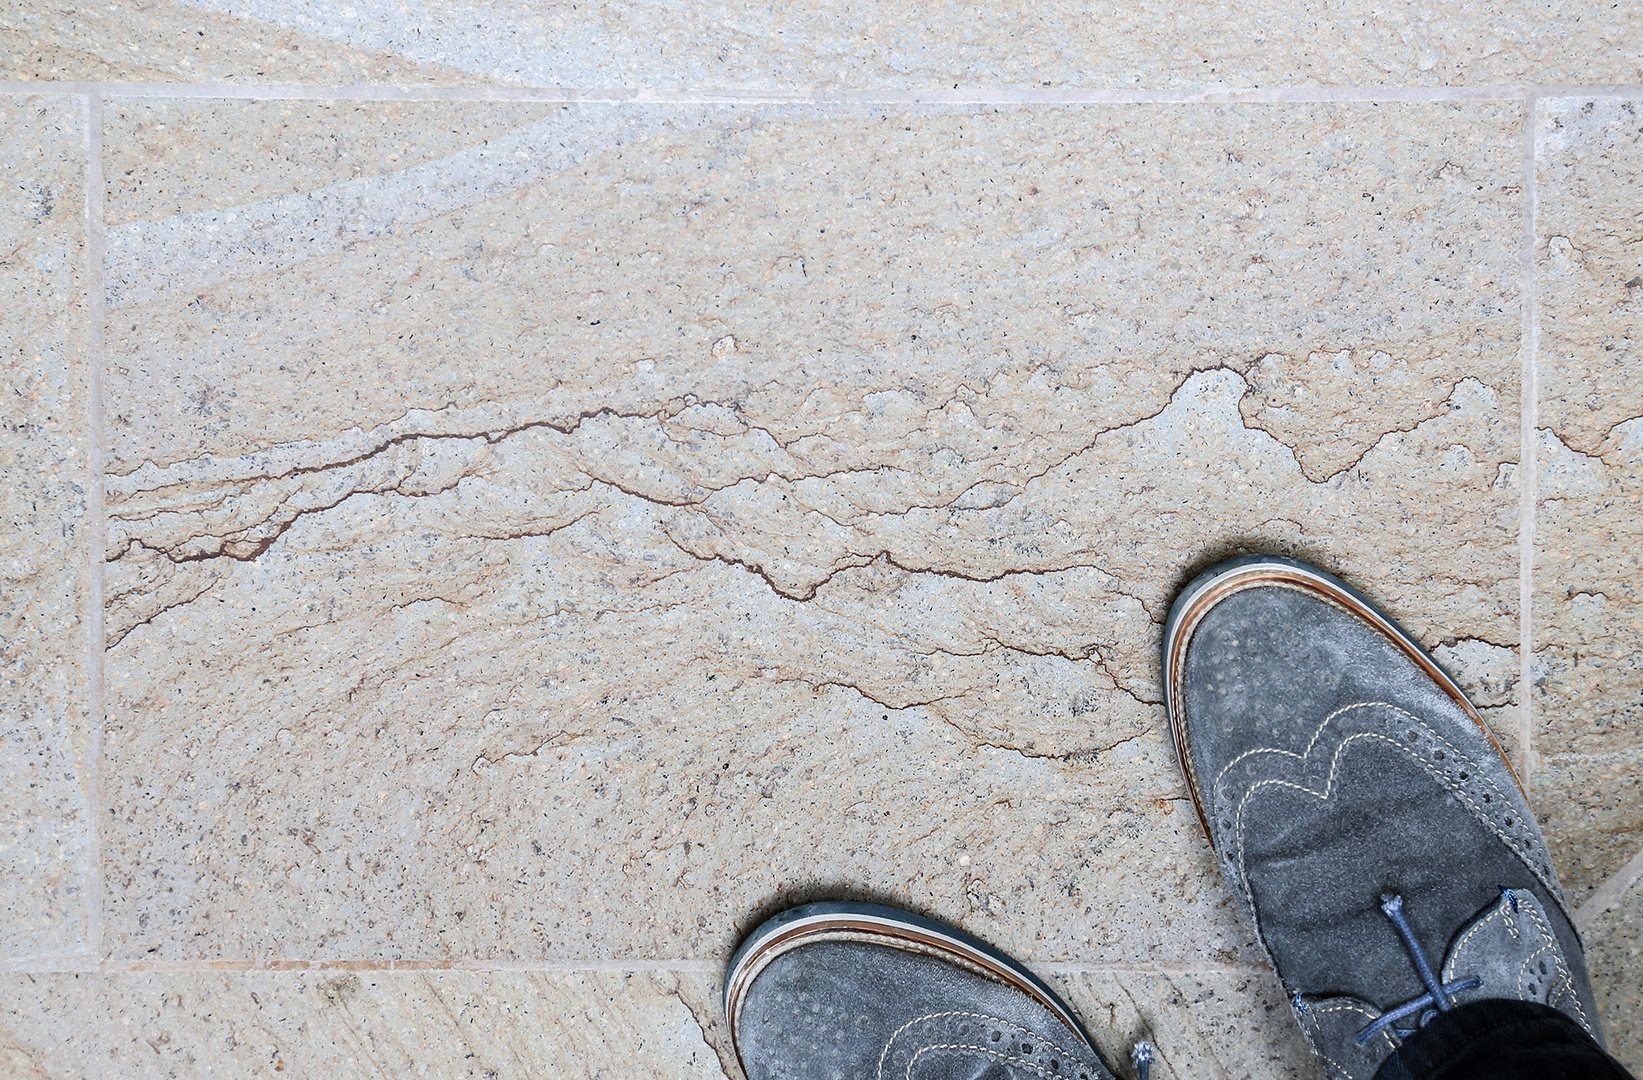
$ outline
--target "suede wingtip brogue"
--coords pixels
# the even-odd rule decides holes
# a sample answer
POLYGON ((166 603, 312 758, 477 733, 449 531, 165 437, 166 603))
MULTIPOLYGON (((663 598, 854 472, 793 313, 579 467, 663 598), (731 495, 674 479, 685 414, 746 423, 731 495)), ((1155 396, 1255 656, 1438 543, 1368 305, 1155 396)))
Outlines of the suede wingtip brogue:
POLYGON ((902 1080, 1114 1080, 1071 1009, 1041 980, 1011 958, 961 931, 915 914, 880 905, 830 902, 800 906, 769 919, 745 939, 726 972, 724 1003, 732 1044, 748 1080, 867 1080, 889 1076, 902 1080))
POLYGON ((1470 1001, 1497 998, 1537 1001, 1559 1009, 1600 1039, 1583 956, 1549 854, 1520 785, 1498 744, 1459 686, 1408 633, 1340 579, 1310 564, 1273 556, 1248 556, 1220 564, 1194 579, 1177 598, 1166 624, 1163 663, 1169 720, 1192 799, 1227 881, 1290 996, 1297 1020, 1327 1068, 1338 1077, 1364 1078, 1431 1017, 1470 1001))

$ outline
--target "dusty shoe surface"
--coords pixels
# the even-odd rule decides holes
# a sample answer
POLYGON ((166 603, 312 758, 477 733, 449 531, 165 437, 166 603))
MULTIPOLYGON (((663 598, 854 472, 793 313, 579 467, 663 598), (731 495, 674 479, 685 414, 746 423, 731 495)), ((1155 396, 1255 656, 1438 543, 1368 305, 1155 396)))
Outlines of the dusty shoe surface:
POLYGON ((1465 695, 1413 639, 1342 582, 1313 566, 1273 557, 1250 557, 1215 566, 1188 586, 1173 606, 1165 634, 1164 671, 1172 729, 1193 799, 1231 887, 1288 992, 1298 1021, 1332 1076, 1366 1078, 1428 1018, 1461 1003, 1488 998, 1512 998, 1549 1003, 1600 1039, 1584 958, 1542 836, 1510 767, 1465 695))
POLYGON ((1020 965, 982 943, 947 926, 897 909, 865 904, 824 903, 795 908, 762 924, 739 949, 726 976, 725 1003, 732 1042, 749 1080, 873 1080, 894 1077, 898 1080, 1113 1080, 1073 1014, 1050 989, 1020 965))

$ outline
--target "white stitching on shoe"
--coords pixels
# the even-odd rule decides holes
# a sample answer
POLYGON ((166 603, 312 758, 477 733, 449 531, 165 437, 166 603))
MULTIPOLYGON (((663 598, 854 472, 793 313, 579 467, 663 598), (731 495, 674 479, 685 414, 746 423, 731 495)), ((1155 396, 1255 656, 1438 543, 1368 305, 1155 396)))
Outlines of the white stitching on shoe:
MULTIPOLYGON (((1541 947, 1527 957, 1520 966, 1517 978, 1517 994, 1520 1000, 1526 999, 1525 988, 1525 974, 1534 962, 1536 958, 1547 952, 1553 952, 1553 961, 1557 968, 1558 978, 1562 975, 1562 965, 1558 962, 1555 949, 1551 945, 1543 943, 1541 947)), ((1547 988, 1549 996, 1552 980, 1547 980, 1548 984, 1547 988)))
POLYGON ((956 1050, 980 1053, 997 1060, 1024 1068, 1040 1076, 1057 1080, 1067 1080, 1066 1076, 1058 1076, 1022 1058, 993 1051, 984 1047, 961 1044, 935 1044, 920 1048, 910 1059, 904 1074, 905 1080, 911 1080, 913 1070, 919 1058, 927 1052, 942 1050, 956 1050))
MULTIPOLYGON (((1516 992, 1521 999, 1524 995, 1524 970, 1541 954, 1551 952, 1556 969, 1555 976, 1547 981, 1546 1004, 1558 1007, 1554 1002, 1566 996, 1571 1002, 1575 1019, 1590 1033, 1591 1029, 1578 995, 1574 992, 1572 973, 1565 963, 1561 946, 1552 930, 1542 917, 1538 899, 1531 894, 1518 893, 1519 911, 1535 926, 1543 945, 1529 956, 1520 967, 1516 992)), ((1513 930, 1508 900, 1503 899, 1488 915, 1476 921, 1453 947, 1443 969, 1443 981, 1452 981, 1458 969, 1468 966, 1464 961, 1464 954, 1474 935, 1498 918, 1503 918, 1508 931, 1513 930)))
MULTIPOLYGON (((1216 783, 1217 788, 1232 768, 1247 758, 1260 753, 1278 754, 1302 761, 1308 758, 1330 723, 1348 712, 1369 708, 1382 708, 1402 716, 1419 727, 1460 758, 1474 765, 1473 773, 1495 793, 1509 802, 1511 796, 1478 771, 1476 764, 1469 755, 1459 750, 1424 721, 1410 712, 1388 702, 1366 701, 1344 706, 1329 715, 1320 723, 1303 751, 1299 753, 1275 747, 1257 747, 1245 752, 1226 765, 1217 776, 1216 783)), ((1446 788, 1450 787, 1443 777, 1437 776, 1446 788)))
MULTIPOLYGON (((1323 1014, 1347 1011, 1353 1012, 1370 1021, 1378 1019, 1381 1013, 1356 1000, 1343 1000, 1324 1005, 1308 1004, 1306 1009, 1313 1014, 1323 1014)), ((1394 1052, 1400 1043, 1394 1040, 1392 1032, 1388 1029, 1384 1029, 1375 1037, 1385 1043, 1387 1053, 1394 1052)), ((1339 1065, 1331 1060, 1331 1064, 1339 1065)))
MULTIPOLYGON (((1541 933, 1543 940, 1549 942, 1547 948, 1551 948, 1558 976, 1557 983, 1560 987, 1567 987, 1566 992, 1573 1002, 1577 1020, 1589 1034, 1595 1035, 1577 995, 1573 991, 1573 981, 1571 973, 1564 963, 1561 950, 1557 945, 1557 939, 1535 908, 1525 905, 1530 917, 1541 933)), ((1552 996, 1548 989, 1548 1005, 1552 996)))
POLYGON ((1453 981, 1463 953, 1471 939, 1491 922, 1500 917, 1507 909, 1506 901, 1502 899, 1488 915, 1476 921, 1452 948, 1443 968, 1442 981, 1447 982, 1453 981))
MULTIPOLYGON (((1272 951, 1266 940, 1245 869, 1244 848, 1244 810, 1253 794, 1265 786, 1287 787, 1327 801, 1333 788, 1333 781, 1340 756, 1354 742, 1360 739, 1377 739, 1401 751, 1432 774, 1424 758, 1399 742, 1377 732, 1359 732, 1345 738, 1332 756, 1323 793, 1293 782, 1271 779, 1260 781, 1244 791, 1238 803, 1234 830, 1237 879, 1258 937, 1270 957, 1272 951)), ((1434 776, 1445 789, 1460 800, 1498 836, 1512 846, 1509 838, 1503 835, 1490 816, 1483 814, 1464 791, 1456 790, 1440 776, 1434 776)), ((1403 710, 1383 703, 1365 703, 1380 705, 1402 714, 1430 732, 1426 725, 1403 710)), ((1292 752, 1274 749, 1274 752, 1292 757, 1300 757, 1292 752)), ((1434 738, 1448 745, 1447 741, 1431 732, 1434 738)), ((1530 866, 1531 871, 1541 877, 1536 867, 1530 866)))
MULTIPOLYGON (((1253 896, 1247 884, 1243 852, 1244 844, 1244 810, 1253 794, 1260 789, 1270 786, 1287 787, 1313 796, 1326 802, 1332 791, 1334 774, 1340 757, 1351 744, 1361 739, 1373 739, 1381 741, 1403 752, 1425 768, 1424 759, 1397 741, 1375 732, 1360 732, 1345 738, 1332 757, 1328 775, 1322 792, 1291 781, 1274 779, 1261 780, 1247 789, 1239 800, 1235 823, 1238 875, 1243 882, 1246 897, 1253 911, 1253 896)), ((1455 790, 1445 783, 1445 788, 1482 819, 1500 839, 1515 847, 1499 827, 1472 802, 1465 792, 1455 790)), ((1441 783, 1442 777, 1435 777, 1441 783)))
MULTIPOLYGON (((1375 732, 1360 732, 1344 739, 1331 759, 1326 789, 1322 794, 1292 782, 1287 785, 1327 800, 1339 758, 1346 747, 1358 738, 1371 736, 1379 738, 1398 748, 1418 763, 1447 791, 1458 798, 1512 850, 1519 856, 1554 899, 1561 900, 1562 893, 1551 873, 1549 857, 1541 840, 1531 831, 1532 817, 1512 809, 1524 821, 1527 849, 1469 796, 1465 787, 1459 786, 1404 744, 1375 732)), ((1301 753, 1274 747, 1259 747, 1246 751, 1225 766, 1217 776, 1212 796, 1217 803, 1224 797, 1220 789, 1228 772, 1246 759, 1258 754, 1275 754, 1305 763, 1332 721, 1352 711, 1370 708, 1383 708, 1414 724, 1463 762, 1470 765, 1472 775, 1510 807, 1511 798, 1481 771, 1473 759, 1408 711, 1386 702, 1359 702, 1338 709, 1323 719, 1301 753)), ((1282 781, 1261 781, 1242 792, 1239 801, 1239 827, 1236 833, 1240 850, 1237 869, 1243 876, 1241 810, 1254 790, 1269 783, 1286 783, 1282 781)), ((1253 912, 1253 901, 1246 886, 1244 891, 1253 912)))
POLYGON ((1315 730, 1304 749, 1299 753, 1288 751, 1278 747, 1257 747, 1246 751, 1228 763, 1217 775, 1215 782, 1216 787, 1231 769, 1248 757, 1262 753, 1275 753, 1298 759, 1303 759, 1308 756, 1331 721, 1349 711, 1369 705, 1383 705, 1396 711, 1396 707, 1388 703, 1370 702, 1359 702, 1339 708, 1324 718, 1315 730))
POLYGON ((1067 1050, 1051 1040, 1031 1030, 999 1017, 960 1010, 951 1010, 945 1012, 923 1015, 906 1022, 892 1033, 881 1052, 877 1073, 882 1078, 885 1063, 894 1042, 910 1028, 922 1022, 956 1016, 974 1019, 1014 1030, 1048 1047, 1069 1060, 1077 1060, 1079 1055, 1067 1050))
MULTIPOLYGON (((1318 1041, 1308 1036, 1308 1040, 1313 1046, 1313 1054, 1317 1055, 1344 1077, 1351 1080, 1352 1074, 1347 1067, 1323 1052, 1318 1046, 1318 1041)), ((1316 1013, 1336 1013, 1342 1009, 1350 1009, 1361 1016, 1366 1016, 1370 1019, 1378 1019, 1379 1014, 1363 1008, 1356 1008, 1350 1004, 1343 1004, 1337 1008, 1321 1009, 1310 1006, 1305 1007, 1316 1013)), ((1398 1045, 1392 1042, 1392 1036, 1383 1030, 1379 1035, 1388 1042, 1388 1053, 1398 1049, 1398 1045)), ((1313 1027, 1318 1027, 1318 1024, 1313 1024, 1313 1027)), ((1323 1034, 1320 1028, 1318 1034, 1323 1034)))
MULTIPOLYGON (((1342 1080, 1353 1080, 1349 1072, 1322 1049, 1316 1036, 1322 1032, 1315 1022, 1306 1021, 1303 1014, 1296 1016, 1297 1023, 1309 1047, 1317 1058, 1323 1062, 1342 1080)), ((1293 997, 1290 1001, 1291 1013, 1298 1013, 1293 997)))

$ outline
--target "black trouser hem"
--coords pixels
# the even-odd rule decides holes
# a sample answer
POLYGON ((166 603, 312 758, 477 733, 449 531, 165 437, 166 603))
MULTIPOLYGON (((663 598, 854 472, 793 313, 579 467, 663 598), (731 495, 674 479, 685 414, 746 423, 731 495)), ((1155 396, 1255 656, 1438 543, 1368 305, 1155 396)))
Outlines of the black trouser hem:
POLYGON ((1466 1004, 1438 1015, 1401 1045, 1380 1067, 1374 1080, 1513 1080, 1518 1077, 1536 1080, 1632 1080, 1629 1073, 1569 1016, 1544 1004, 1516 1000, 1492 999, 1466 1004))

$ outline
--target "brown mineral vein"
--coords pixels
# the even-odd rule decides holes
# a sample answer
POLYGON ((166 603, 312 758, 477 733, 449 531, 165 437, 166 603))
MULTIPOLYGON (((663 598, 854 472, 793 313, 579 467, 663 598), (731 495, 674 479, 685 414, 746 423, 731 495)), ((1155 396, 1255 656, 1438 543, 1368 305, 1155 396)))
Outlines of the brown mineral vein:
POLYGON ((114 649, 133 631, 138 627, 151 624, 159 617, 170 611, 190 604, 215 588, 223 580, 218 576, 192 594, 181 600, 164 605, 146 617, 119 631, 111 627, 108 632, 108 639, 104 647, 105 651, 114 649))
POLYGON ((851 690, 864 699, 888 711, 902 711, 907 709, 925 707, 946 700, 963 697, 965 693, 939 695, 926 699, 910 699, 899 705, 881 698, 857 684, 841 680, 827 680, 817 681, 800 677, 787 677, 771 680, 777 683, 796 682, 810 687, 812 691, 818 693, 830 686, 851 690))
MULTIPOLYGON (((1407 424, 1379 431, 1372 440, 1368 440, 1362 450, 1348 462, 1332 472, 1314 478, 1297 453, 1296 460, 1307 480, 1316 484, 1324 484, 1360 465, 1366 456, 1374 450, 1384 440, 1393 434, 1407 434, 1414 431, 1421 425, 1444 414, 1450 408, 1456 390, 1463 379, 1449 384, 1446 396, 1429 412, 1407 424)), ((1252 426, 1246 420, 1246 427, 1265 432, 1294 453, 1294 447, 1284 442, 1269 430, 1257 424, 1252 426)), ((1472 376, 1467 376, 1498 395, 1500 390, 1472 376)))
MULTIPOLYGON (((967 735, 967 739, 977 749, 984 747, 1000 751, 1011 752, 1029 759, 1082 763, 1096 760, 1099 756, 1143 737, 1148 733, 1143 730, 1107 745, 1055 753, 1040 753, 1010 744, 979 740, 967 735)), ((951 726, 958 727, 942 717, 951 726)))

